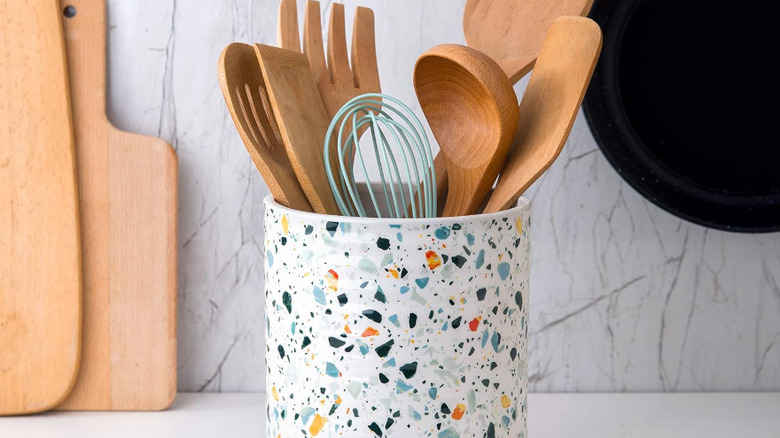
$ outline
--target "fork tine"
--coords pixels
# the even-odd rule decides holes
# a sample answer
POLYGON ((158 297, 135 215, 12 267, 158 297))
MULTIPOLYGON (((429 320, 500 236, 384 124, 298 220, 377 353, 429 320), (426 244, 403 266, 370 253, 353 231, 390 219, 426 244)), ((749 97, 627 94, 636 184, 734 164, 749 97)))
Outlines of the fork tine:
POLYGON ((297 12, 296 0, 282 0, 279 9, 277 35, 278 43, 281 48, 295 51, 301 54, 301 46, 299 32, 297 12))
POLYGON ((304 22, 303 41, 303 53, 307 56, 314 78, 319 85, 330 82, 329 76, 326 65, 322 37, 322 32, 320 10, 320 6, 318 1, 309 0, 306 5, 304 22))
POLYGON ((353 30, 352 49, 352 68, 354 75, 354 84, 364 92, 380 93, 380 86, 375 41, 374 18, 373 12, 370 8, 362 7, 358 7, 356 11, 353 30))
POLYGON ((328 40, 328 63, 330 74, 331 82, 335 84, 342 83, 346 83, 354 85, 352 72, 349 65, 347 50, 345 23, 345 16, 344 5, 340 3, 333 3, 331 7, 328 40))

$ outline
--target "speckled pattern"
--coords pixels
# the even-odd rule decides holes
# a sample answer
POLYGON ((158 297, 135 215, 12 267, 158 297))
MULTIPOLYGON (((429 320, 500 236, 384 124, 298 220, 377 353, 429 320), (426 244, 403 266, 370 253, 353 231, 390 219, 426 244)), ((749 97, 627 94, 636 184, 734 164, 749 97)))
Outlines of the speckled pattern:
POLYGON ((266 319, 268 416, 267 438, 317 437, 480 438, 526 437, 527 355, 527 314, 529 263, 529 205, 521 199, 521 206, 497 215, 411 221, 341 218, 301 213, 285 209, 267 198, 265 218, 266 254, 265 276, 267 307, 266 319))

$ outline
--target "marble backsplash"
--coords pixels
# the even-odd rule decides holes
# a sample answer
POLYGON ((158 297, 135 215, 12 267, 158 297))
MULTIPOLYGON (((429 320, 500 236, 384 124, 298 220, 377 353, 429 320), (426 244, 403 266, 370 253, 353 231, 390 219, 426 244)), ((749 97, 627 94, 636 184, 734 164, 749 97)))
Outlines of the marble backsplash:
MULTIPOLYGON (((679 220, 654 206, 625 184, 600 153, 581 115, 561 158, 527 194, 533 200, 530 371, 533 391, 637 391, 780 390, 780 234, 744 235, 710 230, 679 220)), ((179 388, 184 391, 264 391, 262 199, 268 192, 244 149, 227 112, 216 79, 217 60, 222 48, 231 41, 275 43, 277 0, 109 0, 109 117, 119 128, 160 137, 173 144, 179 155, 179 388)), ((383 91, 402 99, 419 112, 411 81, 414 60, 429 47, 444 42, 465 42, 460 26, 464 0, 433 0, 353 1, 346 1, 348 22, 357 3, 374 8, 376 14, 377 42, 383 91)))

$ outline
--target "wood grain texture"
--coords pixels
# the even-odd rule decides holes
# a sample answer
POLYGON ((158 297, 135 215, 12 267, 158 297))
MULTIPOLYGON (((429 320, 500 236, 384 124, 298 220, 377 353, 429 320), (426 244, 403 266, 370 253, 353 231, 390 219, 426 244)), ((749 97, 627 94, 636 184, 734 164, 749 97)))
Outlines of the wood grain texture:
MULTIPOLYGON (((260 63, 272 106, 284 145, 296 176, 302 188, 315 212, 326 214, 340 214, 325 173, 323 154, 323 144, 329 124, 329 120, 305 56, 294 51, 282 49, 256 43, 255 50, 260 63)), ((333 168, 337 168, 337 162, 330 161, 333 168)))
POLYGON ((219 81, 222 93, 238 132, 255 165, 260 172, 275 200, 284 206, 303 211, 313 211, 295 175, 289 158, 283 144, 270 102, 256 53, 251 45, 240 43, 232 43, 225 48, 220 56, 218 72, 219 81))
POLYGON ((78 370, 81 346, 81 264, 76 175, 68 81, 59 4, 56 0, 32 0, 28 1, 0 0, 4 17, 0 26, 0 174, 0 415, 35 413, 54 407, 70 392, 78 370))
POLYGON ((449 192, 443 215, 454 216, 474 214, 489 191, 503 164, 518 122, 518 108, 517 99, 511 84, 496 62, 483 53, 465 46, 447 44, 434 47, 422 55, 416 63, 414 74, 414 86, 422 109, 441 148, 449 178, 449 192))
POLYGON ((561 17, 556 20, 550 28, 520 106, 520 117, 512 151, 485 209, 485 214, 507 209, 553 163, 563 149, 589 84, 602 47, 602 34, 598 25, 590 19, 581 17, 561 17))
POLYGON ((73 5, 78 13, 72 18, 63 18, 70 75, 77 156, 80 206, 83 241, 84 287, 84 325, 82 365, 73 393, 58 408, 66 410, 162 410, 171 404, 176 392, 176 304, 177 160, 174 150, 162 140, 119 131, 110 124, 105 113, 106 14, 104 0, 63 0, 61 6, 73 5))
POLYGON ((587 16, 593 4, 592 0, 467 0, 463 17, 463 28, 468 46, 478 49, 496 60, 514 84, 531 70, 542 46, 548 30, 556 18, 563 16, 587 16))

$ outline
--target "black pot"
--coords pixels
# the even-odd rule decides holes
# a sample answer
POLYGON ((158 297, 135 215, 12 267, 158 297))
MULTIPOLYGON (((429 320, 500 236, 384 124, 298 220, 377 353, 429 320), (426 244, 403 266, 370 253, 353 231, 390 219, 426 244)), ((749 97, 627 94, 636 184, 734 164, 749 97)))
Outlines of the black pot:
POLYGON ((776 64, 775 16, 750 2, 733 3, 669 0, 596 0, 590 15, 604 31, 604 48, 584 103, 585 115, 597 142, 611 164, 630 185, 653 203, 677 216, 702 225, 723 230, 746 232, 780 231, 780 147, 775 129, 780 123, 778 111, 778 74, 769 64, 776 64))

